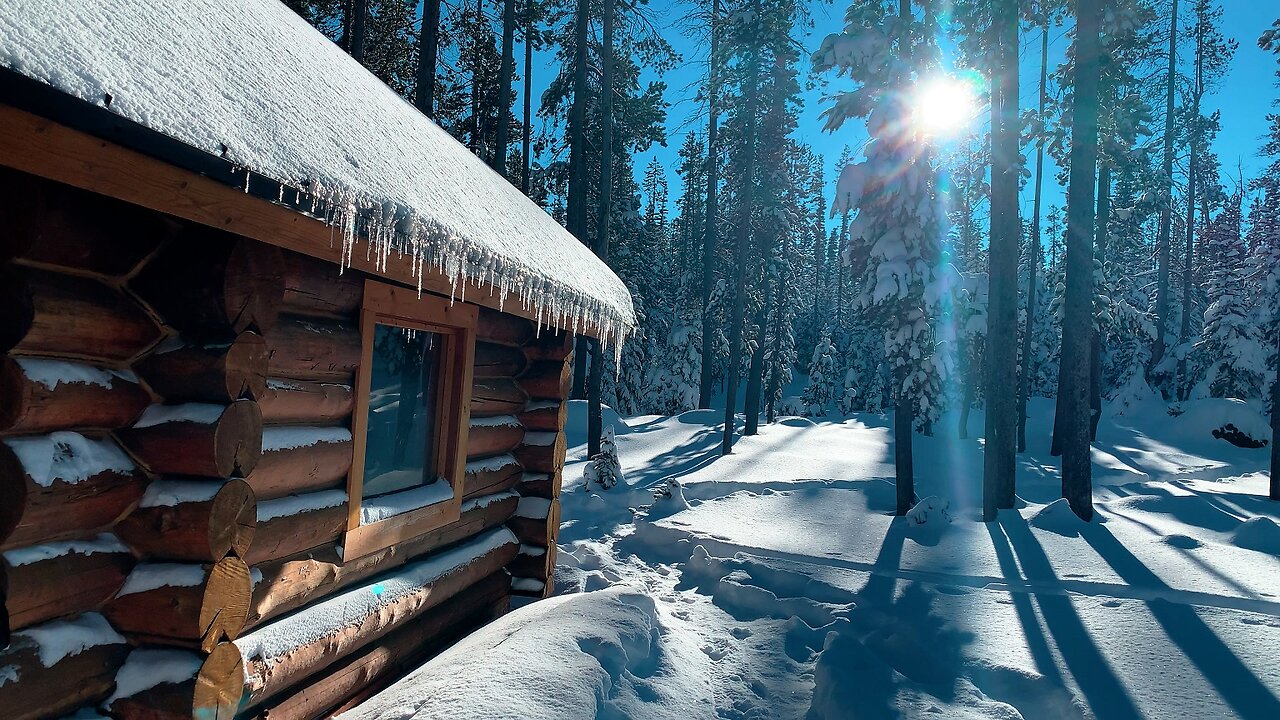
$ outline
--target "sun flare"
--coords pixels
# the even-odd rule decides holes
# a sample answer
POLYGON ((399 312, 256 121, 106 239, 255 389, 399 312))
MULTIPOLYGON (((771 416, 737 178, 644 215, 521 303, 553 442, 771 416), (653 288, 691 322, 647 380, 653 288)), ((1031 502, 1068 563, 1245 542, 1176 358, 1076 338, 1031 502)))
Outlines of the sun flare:
POLYGON ((912 103, 915 124, 921 131, 929 135, 945 137, 955 135, 970 123, 976 114, 976 100, 973 85, 967 79, 951 76, 938 76, 922 80, 916 87, 912 103))

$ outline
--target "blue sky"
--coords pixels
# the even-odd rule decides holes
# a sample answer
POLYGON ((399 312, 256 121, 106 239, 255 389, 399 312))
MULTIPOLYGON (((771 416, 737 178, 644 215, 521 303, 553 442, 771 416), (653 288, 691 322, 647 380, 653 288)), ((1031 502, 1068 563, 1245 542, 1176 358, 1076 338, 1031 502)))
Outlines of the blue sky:
MULTIPOLYGON (((1274 111, 1272 103, 1280 94, 1275 84, 1276 58, 1257 48, 1256 39, 1280 14, 1280 4, 1267 0, 1223 0, 1223 33, 1238 40, 1240 46, 1227 77, 1207 102, 1209 109, 1221 110, 1223 129, 1215 146, 1225 173, 1234 174, 1237 163, 1241 164, 1246 181, 1257 174, 1266 162, 1256 154, 1267 128, 1265 114, 1274 111)), ((637 173, 655 156, 667 168, 673 203, 679 184, 675 172, 678 162, 676 154, 686 132, 705 127, 702 119, 690 126, 691 118, 702 110, 697 104, 695 84, 702 73, 706 58, 705 45, 682 35, 678 21, 688 10, 688 4, 679 0, 651 0, 651 12, 656 25, 663 28, 664 35, 685 59, 685 66, 666 74, 670 107, 668 147, 658 147, 636 158, 637 173)), ((828 181, 834 183, 834 163, 845 144, 857 148, 866 137, 856 123, 850 123, 837 134, 821 133, 819 116, 824 106, 822 94, 838 88, 839 79, 832 79, 828 88, 821 85, 804 95, 804 107, 795 136, 827 158, 828 181)), ((824 35, 839 30, 846 3, 811 2, 812 29, 803 40, 809 50, 816 48, 824 35)), ((1039 34, 1031 31, 1023 37, 1022 108, 1034 107, 1037 101, 1039 34)), ((1065 28, 1051 29, 1051 65, 1060 61, 1068 41, 1065 28)), ((1062 203, 1063 190, 1054 183, 1055 167, 1046 169, 1047 204, 1062 203)), ((1024 216, 1030 217, 1032 191, 1029 183, 1022 193, 1024 216)), ((539 88, 548 80, 535 74, 535 86, 539 88)), ((547 57, 541 66, 550 69, 553 58, 547 57)), ((1028 149, 1028 160, 1033 162, 1034 152, 1028 149)), ((1162 97, 1154 104, 1162 108, 1162 97)))

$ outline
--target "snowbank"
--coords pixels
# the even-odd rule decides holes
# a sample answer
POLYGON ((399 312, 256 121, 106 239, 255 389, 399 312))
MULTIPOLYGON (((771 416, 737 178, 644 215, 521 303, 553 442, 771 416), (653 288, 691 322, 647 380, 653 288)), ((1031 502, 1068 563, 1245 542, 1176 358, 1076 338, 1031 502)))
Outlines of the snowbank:
POLYGON ((513 186, 278 0, 102 0, 91 3, 0 3, 0 65, 198 149, 272 179, 293 190, 281 192, 281 201, 305 202, 296 189, 324 203, 325 218, 342 237, 346 257, 367 251, 353 248, 356 221, 366 223, 374 257, 384 265, 393 252, 408 252, 419 275, 428 267, 442 272, 462 295, 468 283, 485 282, 517 297, 544 321, 575 330, 589 322, 599 328, 607 343, 618 347, 636 322, 630 295, 624 284, 592 252, 513 186))
POLYGON ((535 718, 540 720, 596 718, 669 718, 683 720, 716 717, 700 651, 669 631, 652 598, 631 589, 620 588, 553 598, 520 608, 476 632, 381 693, 339 717, 343 720, 392 720, 535 718))

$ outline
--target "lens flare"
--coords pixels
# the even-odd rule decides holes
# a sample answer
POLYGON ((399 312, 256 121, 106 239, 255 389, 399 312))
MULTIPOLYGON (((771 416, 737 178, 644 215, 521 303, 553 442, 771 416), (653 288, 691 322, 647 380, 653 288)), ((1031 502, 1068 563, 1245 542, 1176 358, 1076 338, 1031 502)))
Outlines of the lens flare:
POLYGON ((957 134, 971 123, 976 114, 975 88, 968 79, 950 76, 937 76, 921 80, 917 85, 912 99, 913 113, 913 122, 920 131, 932 136, 946 137, 957 134))

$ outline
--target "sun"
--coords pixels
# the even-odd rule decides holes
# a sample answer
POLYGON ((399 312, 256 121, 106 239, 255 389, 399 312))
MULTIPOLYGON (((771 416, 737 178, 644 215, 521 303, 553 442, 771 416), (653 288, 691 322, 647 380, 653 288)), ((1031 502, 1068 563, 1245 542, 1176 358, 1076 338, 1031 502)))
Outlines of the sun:
POLYGON ((928 135, 939 137, 953 136, 970 124, 976 114, 976 98, 972 83, 965 78, 950 76, 935 76, 919 81, 912 96, 913 121, 917 128, 928 135))

